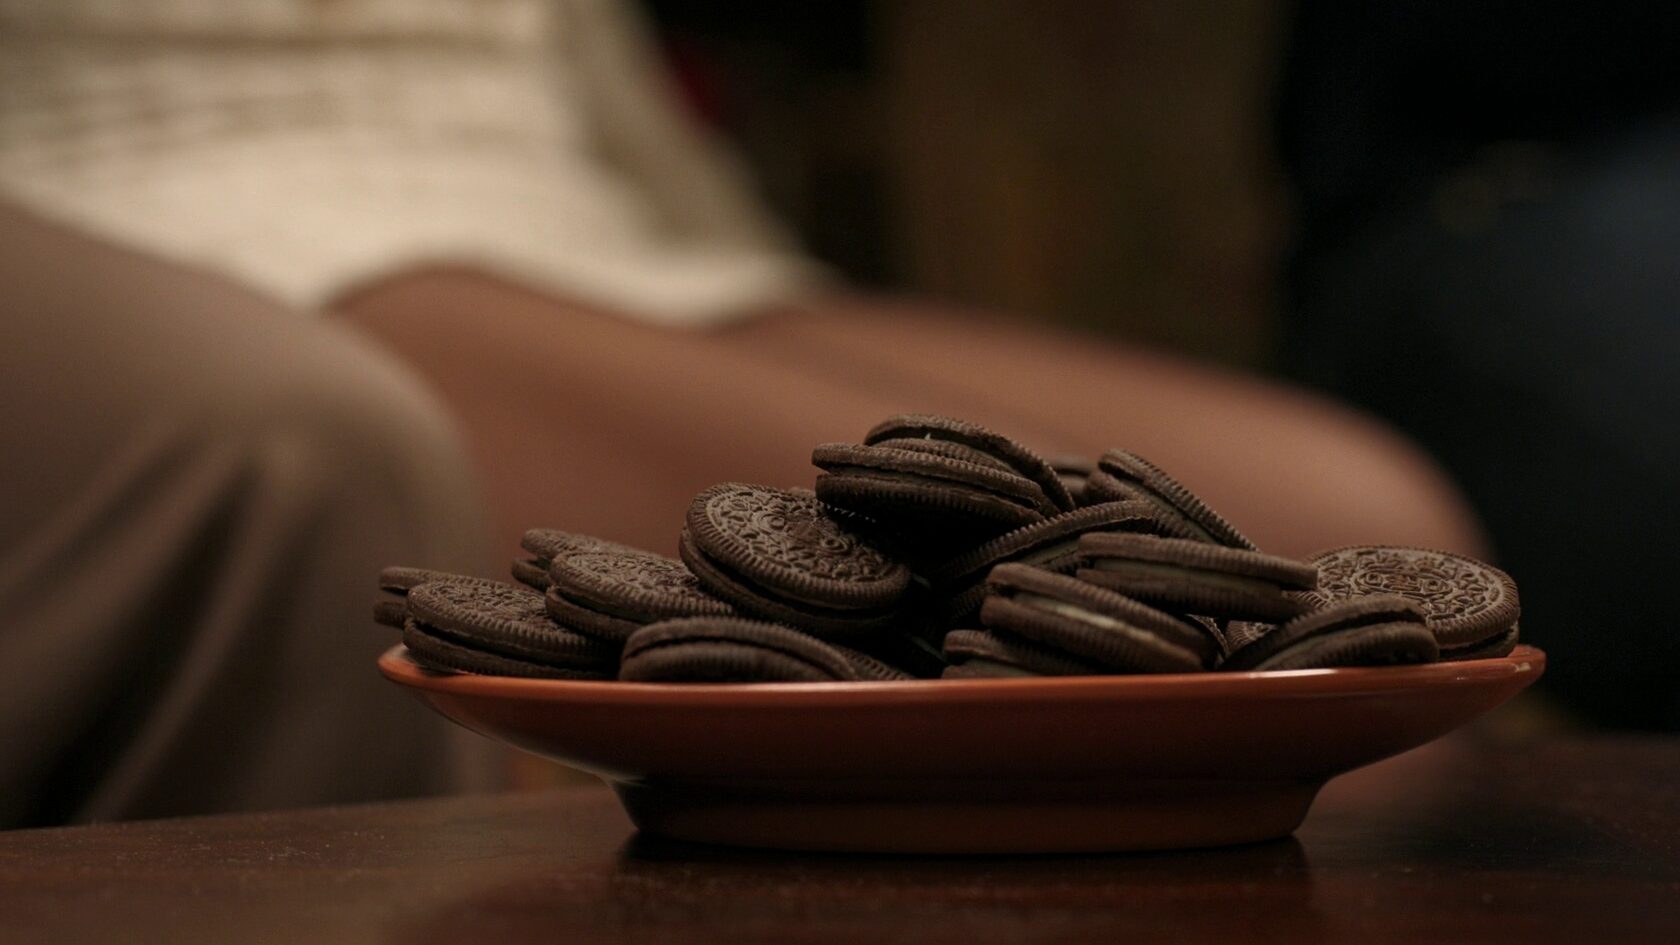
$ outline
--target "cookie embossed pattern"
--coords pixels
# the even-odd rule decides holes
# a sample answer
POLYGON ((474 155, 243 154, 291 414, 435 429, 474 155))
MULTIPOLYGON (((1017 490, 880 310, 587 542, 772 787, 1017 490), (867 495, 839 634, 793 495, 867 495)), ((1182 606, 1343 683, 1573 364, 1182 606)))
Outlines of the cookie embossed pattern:
POLYGON ((1267 554, 1167 472, 1128 450, 1047 463, 1026 446, 969 421, 906 414, 878 423, 860 443, 817 446, 815 491, 726 482, 700 493, 675 529, 676 558, 546 527, 527 531, 509 583, 396 566, 382 573, 374 619, 401 629, 404 643, 381 658, 381 671, 449 717, 488 736, 598 774, 613 785, 641 830, 674 838, 755 846, 921 852, 1013 852, 1171 848, 1253 841, 1292 832, 1327 778, 1426 742, 1503 702, 1541 674, 1544 655, 1519 643, 1517 585, 1493 565, 1445 552, 1374 545, 1336 549, 1299 561, 1267 554))
POLYGON ((1374 546, 1356 546, 1318 553, 1309 560, 1319 568, 1318 600, 1326 602, 1378 594, 1395 594, 1418 603, 1441 648, 1442 658, 1462 657, 1467 654, 1500 655, 1515 646, 1520 608, 1516 585, 1508 575, 1486 563, 1446 552, 1423 549, 1374 546))

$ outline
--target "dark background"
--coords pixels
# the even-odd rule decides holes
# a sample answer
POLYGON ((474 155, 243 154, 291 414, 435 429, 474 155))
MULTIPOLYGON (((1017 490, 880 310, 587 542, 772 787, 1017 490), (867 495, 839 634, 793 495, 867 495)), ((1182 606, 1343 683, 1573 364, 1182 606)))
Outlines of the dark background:
POLYGON ((688 100, 744 152, 773 207, 796 226, 810 250, 864 284, 902 289, 1160 345, 1234 364, 1264 364, 1273 340, 1276 264, 1287 219, 1269 143, 1271 101, 1287 8, 1271 3, 960 2, 922 0, 912 3, 648 3, 688 100))

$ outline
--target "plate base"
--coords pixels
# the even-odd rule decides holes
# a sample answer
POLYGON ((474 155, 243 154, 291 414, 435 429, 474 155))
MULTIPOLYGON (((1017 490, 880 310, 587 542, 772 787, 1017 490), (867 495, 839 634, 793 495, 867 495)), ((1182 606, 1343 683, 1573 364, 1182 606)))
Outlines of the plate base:
POLYGON ((397 648, 380 660, 381 670, 453 720, 499 741, 595 773, 615 785, 633 820, 651 837, 763 848, 910 853, 1066 853, 1218 846, 1285 837, 1300 824, 1320 785, 1340 774, 1417 747, 1492 709, 1540 677, 1545 655, 1521 645, 1507 657, 1409 666, 1319 670, 935 681, 757 684, 673 684, 525 679, 428 673, 397 648))
POLYGON ((662 784, 642 782, 614 784, 633 822, 648 835, 684 841, 787 850, 940 854, 1094 853, 1224 846, 1286 837, 1300 825, 1323 782, 1133 781, 1120 782, 992 782, 976 797, 975 783, 952 784, 948 794, 921 782, 910 792, 889 783, 854 782, 837 791, 835 783, 742 782, 662 784))

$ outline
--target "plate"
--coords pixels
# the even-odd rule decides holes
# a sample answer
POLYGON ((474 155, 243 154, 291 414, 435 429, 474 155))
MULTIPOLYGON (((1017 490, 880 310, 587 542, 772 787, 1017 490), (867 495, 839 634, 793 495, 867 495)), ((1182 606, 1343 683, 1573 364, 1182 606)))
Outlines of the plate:
POLYGON ((925 853, 1026 853, 1119 851, 1225 845, 1283 837, 1298 827, 1328 778, 1426 743, 1501 704, 1541 676, 1545 654, 1523 645, 1504 658, 1395 667, 1275 672, 935 681, 724 685, 557 681, 436 673, 420 668, 400 645, 379 658, 382 673, 455 721, 493 739, 596 774, 613 786, 634 823, 646 834, 683 840, 782 849, 925 853))

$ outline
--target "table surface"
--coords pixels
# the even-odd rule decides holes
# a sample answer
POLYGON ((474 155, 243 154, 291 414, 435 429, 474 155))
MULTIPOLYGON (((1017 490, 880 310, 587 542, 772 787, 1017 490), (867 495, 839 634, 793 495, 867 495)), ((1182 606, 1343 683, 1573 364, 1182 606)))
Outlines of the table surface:
POLYGON ((1516 746, 1453 738, 1332 782, 1295 838, 1237 848, 1139 855, 991 858, 828 856, 730 850, 664 843, 636 836, 608 790, 594 788, 0 833, 0 941, 497 943, 885 941, 1118 941, 1599 942, 1680 940, 1680 738, 1554 739, 1516 746))

